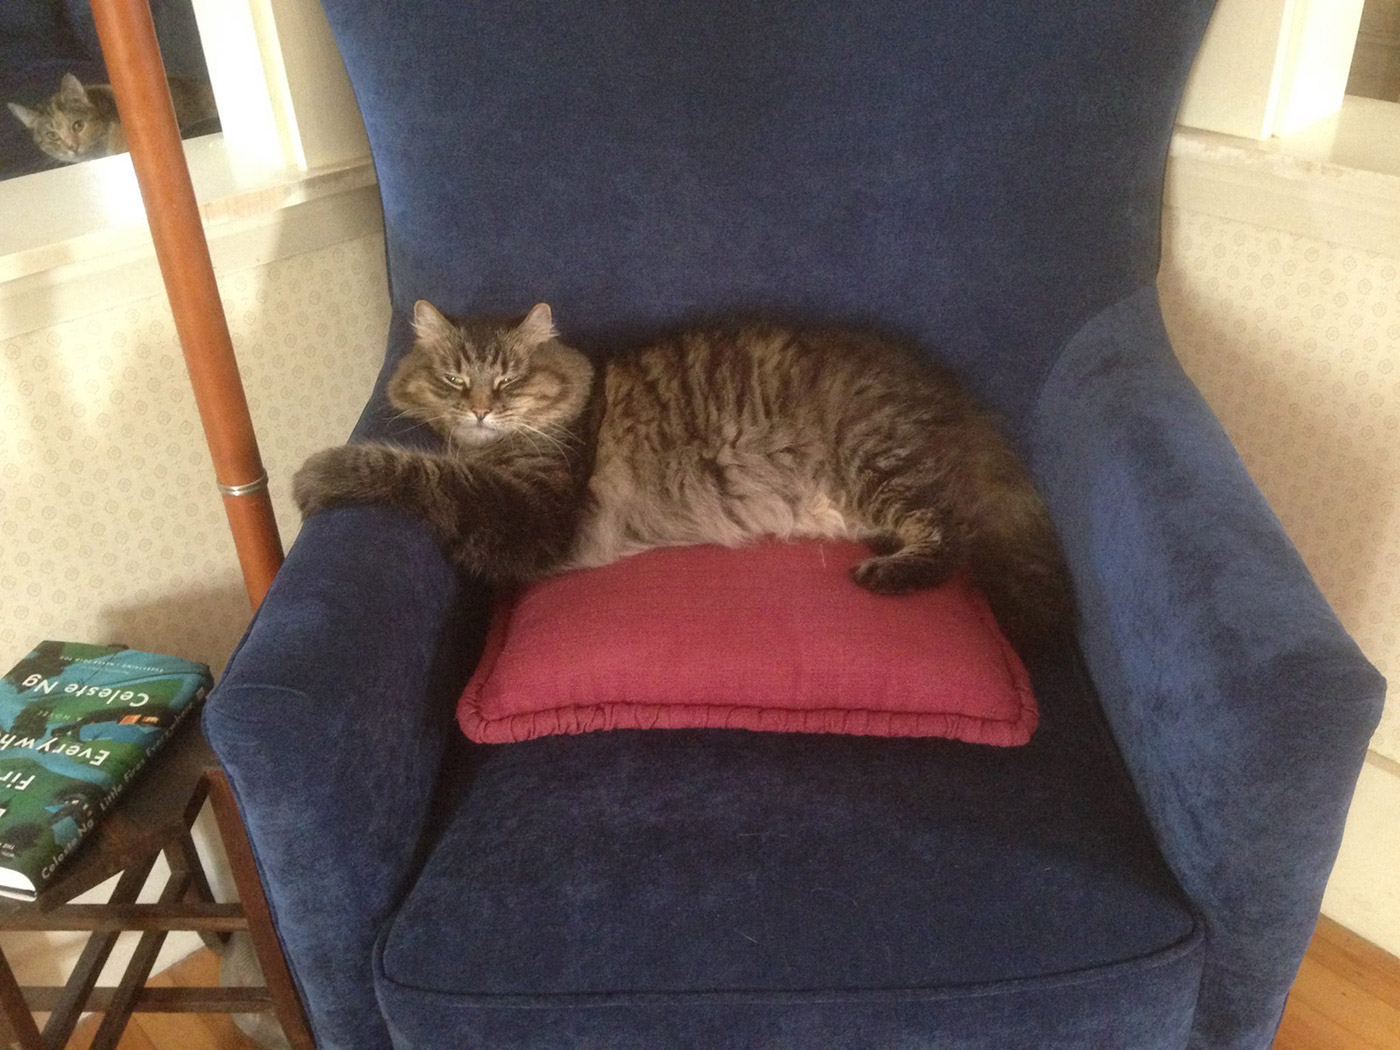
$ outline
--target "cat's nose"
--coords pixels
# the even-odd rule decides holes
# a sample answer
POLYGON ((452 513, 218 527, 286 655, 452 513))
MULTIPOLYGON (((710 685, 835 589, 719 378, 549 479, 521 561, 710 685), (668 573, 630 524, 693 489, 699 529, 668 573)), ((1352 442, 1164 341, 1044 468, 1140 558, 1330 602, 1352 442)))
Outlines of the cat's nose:
POLYGON ((474 409, 471 411, 478 421, 479 422, 483 422, 490 411, 489 409, 482 410, 474 409))

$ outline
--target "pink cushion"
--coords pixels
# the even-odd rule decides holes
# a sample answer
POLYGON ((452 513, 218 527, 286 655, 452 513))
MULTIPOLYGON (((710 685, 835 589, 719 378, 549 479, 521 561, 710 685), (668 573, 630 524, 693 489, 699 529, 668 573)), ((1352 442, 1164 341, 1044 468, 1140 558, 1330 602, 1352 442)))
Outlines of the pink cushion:
POLYGON ((569 573, 528 587, 499 603, 480 662, 459 703, 458 720, 470 739, 487 743, 520 741, 545 735, 625 728, 715 728, 901 736, 939 736, 992 745, 1023 745, 1036 727, 1037 712, 1024 667, 996 625, 983 599, 961 578, 939 588, 896 597, 872 595, 851 581, 846 570, 869 554, 860 543, 770 542, 738 550, 707 546, 653 550, 598 569, 569 573))

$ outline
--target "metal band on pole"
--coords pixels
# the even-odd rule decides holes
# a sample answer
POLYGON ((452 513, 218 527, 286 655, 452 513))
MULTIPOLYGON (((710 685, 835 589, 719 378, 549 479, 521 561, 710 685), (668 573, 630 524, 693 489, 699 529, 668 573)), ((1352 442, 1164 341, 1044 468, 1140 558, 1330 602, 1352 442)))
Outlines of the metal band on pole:
POLYGON ((242 497, 267 490, 268 484, 268 478, 265 472, 261 477, 249 483, 238 485, 229 485, 219 482, 217 486, 223 495, 229 497, 242 497))

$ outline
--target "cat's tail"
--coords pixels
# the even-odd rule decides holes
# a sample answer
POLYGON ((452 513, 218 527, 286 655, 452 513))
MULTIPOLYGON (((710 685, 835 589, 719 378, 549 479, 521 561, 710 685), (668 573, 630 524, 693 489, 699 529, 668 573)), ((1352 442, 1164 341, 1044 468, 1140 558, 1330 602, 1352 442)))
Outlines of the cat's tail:
POLYGON ((1077 615, 1072 582, 1065 556, 1047 508, 1018 457, 1005 442, 993 442, 983 449, 967 467, 963 518, 968 528, 968 555, 973 581, 986 598, 1004 634, 1021 655, 1026 657, 1072 644, 1077 615))

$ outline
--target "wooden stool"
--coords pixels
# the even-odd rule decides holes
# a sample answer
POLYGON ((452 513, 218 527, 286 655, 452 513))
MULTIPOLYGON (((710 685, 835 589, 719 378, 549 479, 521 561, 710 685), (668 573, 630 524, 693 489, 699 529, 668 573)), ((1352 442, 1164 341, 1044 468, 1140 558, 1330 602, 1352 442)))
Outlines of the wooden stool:
POLYGON ((315 1050, 308 1024, 276 936, 249 845, 228 782, 192 719, 151 761, 61 869, 60 877, 31 903, 0 899, 0 931, 77 930, 92 933, 65 986, 21 987, 0 950, 0 1035, 8 1025, 10 1044, 25 1050, 61 1050, 86 1009, 104 1013, 92 1050, 114 1049, 133 1012, 237 1013, 273 1011, 294 1050, 315 1050), (233 931, 248 931, 265 977, 265 988, 145 988, 145 984, 168 931, 195 930, 211 948, 220 949, 233 931), (216 903, 189 831, 206 798, 210 800, 242 904, 216 903), (99 975, 121 931, 143 932, 127 969, 116 987, 96 987, 99 975), (135 903, 157 859, 163 852, 171 872, 157 903, 135 903), (70 900, 120 873, 110 900, 101 904, 70 904, 70 900), (33 1016, 34 1011, 51 1013, 41 1035, 33 1016))

